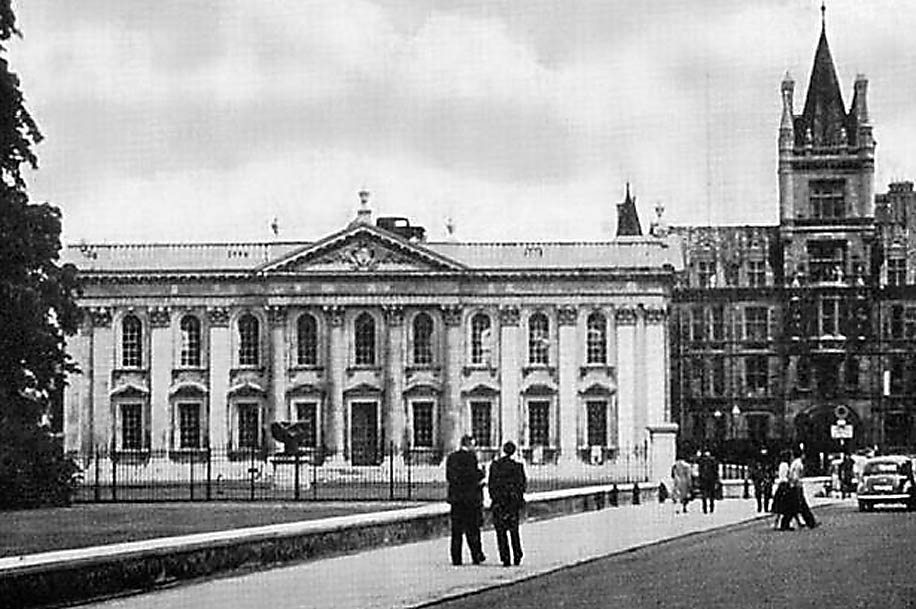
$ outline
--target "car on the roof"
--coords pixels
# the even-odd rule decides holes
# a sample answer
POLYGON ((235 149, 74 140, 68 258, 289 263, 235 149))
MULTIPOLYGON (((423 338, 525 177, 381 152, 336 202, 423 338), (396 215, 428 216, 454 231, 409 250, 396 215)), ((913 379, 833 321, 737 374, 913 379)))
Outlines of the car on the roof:
POLYGON ((887 455, 868 459, 863 465, 857 492, 858 507, 860 511, 870 511, 878 504, 902 504, 911 510, 916 509, 916 483, 914 483, 913 458, 903 455, 887 455))

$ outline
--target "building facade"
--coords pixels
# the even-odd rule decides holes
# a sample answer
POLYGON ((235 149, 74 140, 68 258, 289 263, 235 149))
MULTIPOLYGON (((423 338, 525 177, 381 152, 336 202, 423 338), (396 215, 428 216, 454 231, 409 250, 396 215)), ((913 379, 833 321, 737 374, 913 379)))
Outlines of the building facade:
POLYGON ((598 243, 492 243, 426 242, 422 230, 401 219, 381 218, 373 224, 367 193, 361 193, 361 208, 351 225, 319 241, 307 243, 128 245, 84 245, 67 248, 66 259, 78 266, 85 290, 79 302, 86 314, 78 334, 69 341, 69 351, 83 372, 71 378, 64 401, 64 438, 69 452, 86 455, 98 450, 140 456, 165 453, 173 457, 209 449, 238 453, 282 451, 271 424, 297 422, 299 451, 320 452, 326 464, 373 466, 410 448, 411 458, 437 464, 465 433, 473 435, 484 452, 495 453, 505 440, 516 441, 529 461, 595 467, 665 446, 658 466, 667 468, 675 446, 668 390, 668 303, 683 254, 665 238, 633 237, 598 243))
POLYGON ((883 450, 913 450, 916 445, 916 384, 916 315, 913 234, 909 211, 916 200, 911 182, 891 184, 888 193, 874 196, 875 142, 867 103, 868 81, 862 74, 856 77, 849 109, 844 105, 823 23, 802 111, 795 115, 795 83, 788 74, 781 84, 782 116, 778 131, 778 226, 683 226, 670 229, 682 239, 686 257, 684 274, 675 292, 672 319, 672 387, 675 418, 681 425, 680 443, 684 452, 709 444, 735 456, 765 446, 802 444, 809 456, 873 446, 883 450))

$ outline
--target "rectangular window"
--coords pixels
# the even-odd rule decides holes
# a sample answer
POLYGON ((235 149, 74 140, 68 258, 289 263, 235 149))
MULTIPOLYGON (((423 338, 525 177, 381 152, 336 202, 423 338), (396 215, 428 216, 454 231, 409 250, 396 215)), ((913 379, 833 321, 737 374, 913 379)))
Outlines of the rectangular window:
POLYGON ((904 339, 904 307, 900 305, 895 305, 891 307, 890 314, 890 318, 888 332, 891 339, 904 339))
POLYGON ((432 401, 412 402, 413 426, 413 446, 419 448, 432 448, 434 444, 433 425, 433 421, 434 403, 432 401))
POLYGON ((766 283, 765 262, 763 261, 748 261, 748 285, 751 287, 764 287, 766 283))
POLYGON ((797 362, 796 378, 797 376, 796 384, 797 388, 806 390, 811 388, 811 368, 809 359, 806 357, 800 356, 797 362))
POLYGON ((844 280, 844 274, 847 247, 845 241, 822 240, 808 242, 807 249, 810 278, 812 282, 835 282, 844 280))
POLYGON ((697 261, 697 269, 698 287, 703 288, 711 288, 715 287, 715 263, 712 261, 697 261))
POLYGON ((909 447, 909 426, 908 418, 905 412, 888 412, 885 416, 884 427, 886 444, 890 447, 909 447))
POLYGON ((725 395, 725 359, 721 356, 716 356, 710 359, 711 369, 711 396, 721 396, 725 395))
POLYGON ((296 420, 300 424, 303 433, 299 442, 299 447, 313 448, 317 448, 318 443, 317 439, 318 421, 318 402, 309 401, 307 402, 296 402, 296 420))
POLYGON ((844 378, 845 384, 850 391, 858 391, 859 381, 859 358, 854 356, 848 356, 845 362, 844 378))
POLYGON ((475 401, 471 403, 471 426, 472 434, 477 445, 483 447, 487 447, 491 446, 491 403, 488 401, 475 401))
POLYGON ((745 339, 749 341, 758 342, 765 342, 768 337, 768 309, 765 307, 745 307, 745 339))
POLYGON ((765 356, 750 356, 745 358, 745 382, 748 392, 754 395, 766 395, 768 387, 768 358, 765 356))
POLYGON ((201 430, 201 408, 199 403, 194 402, 178 403, 179 429, 179 449, 195 449, 200 448, 201 430))
POLYGON ((889 258, 887 264, 887 284, 890 286, 903 286, 906 282, 906 258, 889 258))
POLYGON ((138 403, 124 403, 120 405, 121 419, 121 450, 141 450, 143 446, 142 404, 138 403))
POLYGON ((725 341, 724 309, 722 305, 717 305, 712 307, 711 308, 711 339, 714 341, 725 341))
POLYGON ((587 433, 589 446, 605 446, 607 442, 607 402, 603 400, 597 401, 589 401, 586 403, 587 411, 587 433))
POLYGON ((706 341, 706 326, 705 311, 703 307, 693 307, 691 310, 691 320, 692 332, 691 337, 693 341, 706 341))
POLYGON ((912 340, 916 339, 916 307, 908 306, 904 308, 904 337, 908 340, 912 340))
POLYGON ((528 402, 529 426, 529 446, 549 446, 549 415, 550 401, 537 400, 528 402))
POLYGON ((260 446, 260 435, 259 406, 255 403, 242 403, 237 405, 238 419, 238 443, 239 449, 258 449, 260 446))
POLYGON ((836 336, 840 334, 840 301, 839 297, 825 296, 821 298, 820 333, 821 336, 836 336))
POLYGON ((813 218, 826 220, 839 219, 845 217, 845 180, 812 180, 809 184, 809 199, 813 218))

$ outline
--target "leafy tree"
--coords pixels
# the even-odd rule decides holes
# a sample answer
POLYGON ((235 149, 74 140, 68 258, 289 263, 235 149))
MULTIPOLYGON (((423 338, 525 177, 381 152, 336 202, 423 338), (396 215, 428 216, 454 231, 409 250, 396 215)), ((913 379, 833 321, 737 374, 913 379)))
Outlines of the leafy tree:
POLYGON ((19 36, 10 0, 0 0, 0 508, 22 507, 66 503, 70 501, 75 465, 64 457, 60 446, 48 428, 38 425, 52 401, 61 399, 66 373, 75 370, 65 351, 64 336, 75 333, 79 313, 72 297, 77 290, 76 269, 72 265, 58 266, 62 212, 50 204, 30 204, 21 170, 24 164, 37 169, 37 158, 31 148, 43 139, 35 122, 25 107, 18 77, 9 69, 6 44, 13 35, 19 36))

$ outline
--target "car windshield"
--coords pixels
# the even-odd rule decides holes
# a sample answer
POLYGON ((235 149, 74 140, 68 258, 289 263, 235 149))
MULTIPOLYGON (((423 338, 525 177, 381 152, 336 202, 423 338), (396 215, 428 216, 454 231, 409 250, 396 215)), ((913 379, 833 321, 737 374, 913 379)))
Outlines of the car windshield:
POLYGON ((906 474, 907 472, 906 462, 890 461, 878 461, 874 462, 870 462, 865 465, 863 474, 867 475, 886 474, 906 474))

